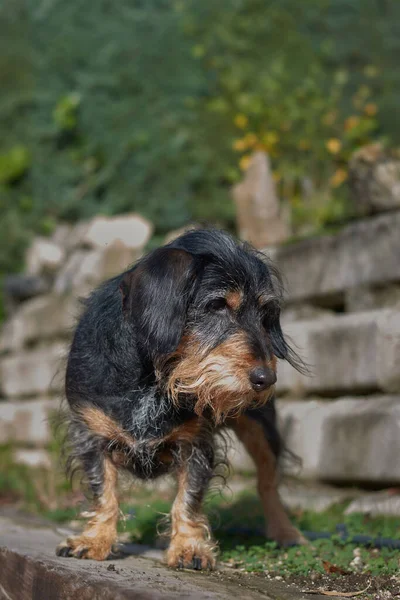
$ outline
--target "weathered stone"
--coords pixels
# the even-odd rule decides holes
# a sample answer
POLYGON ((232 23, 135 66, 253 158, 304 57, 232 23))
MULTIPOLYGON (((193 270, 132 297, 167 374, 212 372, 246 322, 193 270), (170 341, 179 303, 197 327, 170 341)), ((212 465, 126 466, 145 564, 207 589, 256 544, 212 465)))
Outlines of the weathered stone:
POLYGON ((118 240, 105 247, 92 250, 77 250, 70 256, 64 267, 60 272, 56 280, 54 288, 56 293, 63 294, 73 291, 75 293, 85 294, 93 288, 105 280, 122 272, 126 269, 139 258, 140 254, 138 250, 126 246, 118 240))
POLYGON ((400 281, 400 210, 348 225, 342 231, 335 235, 309 239, 273 250, 267 248, 266 251, 277 264, 284 276, 290 302, 310 302, 328 308, 335 308, 344 304, 344 291, 359 285, 381 286, 400 281))
POLYGON ((400 482, 400 463, 398 459, 400 451, 400 396, 372 396, 374 397, 346 398, 328 402, 323 400, 295 401, 278 401, 278 411, 281 431, 286 445, 300 457, 303 462, 301 471, 295 470, 296 475, 301 477, 335 482, 376 482, 380 484, 400 482))
MULTIPOLYGON (((62 535, 54 529, 54 525, 50 524, 46 527, 43 523, 24 526, 10 519, 0 517, 1 538, 0 543, 0 597, 5 599, 32 600, 71 600, 77 598, 84 600, 229 600, 235 595, 242 600, 309 600, 309 595, 285 583, 246 573, 236 572, 233 577, 232 570, 221 568, 215 575, 205 576, 183 570, 171 570, 152 558, 147 546, 141 550, 137 545, 125 545, 126 557, 102 562, 56 557, 54 550, 62 535), (143 558, 144 554, 150 558, 143 558)), ((324 600, 324 596, 317 594, 312 597, 316 600, 324 600)))
POLYGON ((42 445, 48 443, 50 436, 49 417, 53 411, 57 411, 59 407, 57 400, 47 399, 36 399, 34 400, 15 402, 0 402, 0 444, 5 444, 9 442, 14 442, 26 444, 42 445))
POLYGON ((381 389, 390 392, 395 392, 400 391, 400 310, 398 311, 382 311, 377 323, 379 331, 377 354, 377 365, 378 381, 381 389))
POLYGON ((279 364, 277 389, 279 393, 289 393, 295 396, 317 392, 332 395, 344 394, 350 390, 360 393, 367 391, 380 391, 395 392, 400 391, 399 365, 400 361, 400 312, 389 310, 381 310, 332 317, 317 321, 302 321, 285 324, 284 330, 289 339, 293 341, 295 347, 300 355, 310 367, 311 375, 307 376, 300 374, 284 361, 279 364))
POLYGON ((143 249, 151 237, 153 228, 151 223, 143 217, 137 214, 127 214, 114 217, 97 216, 88 225, 88 227, 82 239, 82 244, 90 248, 103 248, 119 240, 127 248, 135 250, 143 250, 143 249))
POLYGON ((282 311, 281 316, 281 324, 289 323, 295 321, 299 321, 317 319, 322 319, 327 317, 331 317, 335 314, 332 311, 318 307, 313 306, 308 304, 300 303, 298 304, 290 305, 282 311))
POLYGON ((263 152, 255 152, 246 171, 244 180, 233 188, 232 193, 236 206, 238 229, 240 238, 251 243, 257 248, 261 248, 267 245, 280 243, 289 237, 290 231, 287 218, 282 215, 268 156, 263 152))
POLYGON ((354 312, 379 309, 380 308, 387 308, 400 307, 400 284, 390 284, 380 287, 358 286, 351 288, 345 292, 345 304, 347 312, 354 312))
POLYGON ((353 500, 345 510, 345 514, 362 513, 374 516, 400 516, 400 496, 396 490, 394 494, 391 489, 375 492, 365 493, 353 500))
POLYGON ((70 225, 64 223, 57 226, 51 237, 51 241, 62 248, 66 249, 70 248, 69 240, 73 230, 73 227, 70 225))
POLYGON ((237 438, 233 431, 227 430, 224 434, 224 439, 227 445, 227 461, 235 473, 253 473, 255 469, 254 463, 244 446, 237 438))
POLYGON ((26 271, 28 275, 40 275, 44 273, 54 273, 61 265, 65 257, 65 254, 62 248, 53 242, 45 238, 38 237, 34 239, 33 243, 28 249, 26 256, 26 271))
POLYGON ((348 487, 342 488, 309 481, 304 482, 291 479, 282 483, 279 487, 280 496, 284 505, 291 510, 302 510, 313 511, 318 513, 323 512, 336 505, 359 495, 358 491, 348 487))
POLYGON ((388 151, 383 148, 381 144, 372 144, 362 148, 353 154, 349 163, 349 185, 352 195, 355 208, 358 215, 362 216, 400 207, 400 157, 398 153, 388 151))
POLYGON ((22 349, 25 345, 34 343, 41 339, 48 339, 60 336, 64 337, 70 334, 76 318, 79 312, 79 303, 75 296, 64 296, 46 295, 31 300, 24 303, 13 317, 6 322, 0 337, 0 353, 17 351, 22 349))
POLYGON ((32 276, 21 274, 17 274, 13 275, 5 276, 3 283, 4 300, 7 314, 12 314, 18 309, 19 304, 29 299, 48 292, 51 286, 50 281, 46 278, 42 276, 32 276))
MULTIPOLYGON (((92 260, 90 257, 97 254, 95 251, 82 250, 78 250, 69 256, 67 261, 59 272, 55 281, 54 290, 56 294, 66 294, 72 291, 79 273, 86 264, 92 260)), ((90 269, 89 271, 89 277, 90 275, 90 269)))
POLYGON ((49 454, 46 450, 42 449, 32 448, 28 449, 20 448, 16 448, 13 454, 13 459, 15 463, 24 465, 30 467, 36 468, 41 467, 48 469, 52 467, 51 460, 49 454))
POLYGON ((62 389, 63 385, 64 366, 67 349, 65 344, 58 342, 47 346, 9 356, 7 354, 0 362, 0 380, 3 394, 7 397, 12 397, 33 396, 39 394, 45 394, 51 391, 57 391, 62 389))

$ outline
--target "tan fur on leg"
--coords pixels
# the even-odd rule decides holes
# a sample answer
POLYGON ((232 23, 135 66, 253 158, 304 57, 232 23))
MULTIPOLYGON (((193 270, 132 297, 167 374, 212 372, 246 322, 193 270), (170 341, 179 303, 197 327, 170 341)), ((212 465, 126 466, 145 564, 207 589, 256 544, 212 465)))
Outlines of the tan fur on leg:
POLYGON ((229 422, 229 426, 234 430, 239 439, 243 443, 256 465, 258 480, 258 489, 267 523, 267 536, 282 545, 296 544, 304 544, 308 542, 291 523, 282 504, 277 487, 277 478, 276 459, 265 436, 262 425, 253 419, 244 415, 229 422))
POLYGON ((176 568, 207 569, 213 569, 216 563, 215 554, 215 545, 212 541, 208 522, 205 516, 201 514, 200 507, 193 508, 189 506, 187 493, 188 489, 187 474, 183 469, 178 476, 178 492, 171 511, 171 519, 172 523, 171 534, 171 541, 167 553, 167 562, 168 566, 176 568))
POLYGON ((117 471, 115 467, 108 458, 104 458, 104 479, 103 492, 96 504, 95 509, 95 514, 87 524, 82 534, 68 538, 57 547, 57 554, 65 556, 73 556, 77 558, 83 558, 99 560, 105 560, 111 552, 112 545, 116 541, 117 533, 116 527, 118 518, 118 502, 116 490, 117 478, 117 471))

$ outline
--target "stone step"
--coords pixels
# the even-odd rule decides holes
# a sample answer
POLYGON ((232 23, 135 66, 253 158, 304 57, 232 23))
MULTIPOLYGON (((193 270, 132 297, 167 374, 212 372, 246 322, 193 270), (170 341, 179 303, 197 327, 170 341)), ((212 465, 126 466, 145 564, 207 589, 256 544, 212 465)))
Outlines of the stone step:
POLYGON ((400 483, 400 396, 345 397, 334 401, 318 400, 278 401, 278 411, 281 431, 287 447, 303 460, 302 468, 293 465, 293 474, 305 479, 316 479, 333 482, 368 482, 382 485, 400 483))
POLYGON ((361 393, 379 391, 391 393, 400 391, 400 310, 388 310, 373 311, 322 318, 318 320, 287 323, 284 327, 284 332, 293 343, 294 347, 310 367, 310 377, 299 373, 285 361, 281 361, 278 367, 278 381, 277 388, 278 394, 289 394, 298 397, 314 393, 336 396, 348 393, 361 393))
POLYGON ((60 342, 56 342, 44 347, 39 347, 32 350, 27 350, 10 356, 6 356, 0 360, 0 382, 3 395, 10 398, 14 398, 53 393, 62 389, 64 380, 64 374, 67 352, 67 344, 60 342))
POLYGON ((276 263, 284 275, 290 302, 301 302, 310 301, 327 307, 336 306, 344 301, 344 295, 347 290, 360 285, 381 286, 391 282, 400 281, 400 211, 397 211, 356 222, 345 227, 338 234, 309 239, 274 249, 264 250, 276 263))
POLYGON ((50 428, 49 419, 52 413, 59 410, 60 404, 59 399, 43 398, 39 399, 16 402, 0 402, 0 444, 6 444, 10 442, 31 445, 44 445, 50 441, 50 428))
POLYGON ((58 337, 65 337, 71 334, 80 309, 78 298, 70 296, 45 295, 25 302, 14 316, 5 323, 0 339, 0 354, 20 351, 25 345, 31 345, 41 339, 50 339, 58 337))
MULTIPOLYGON (((57 557, 54 550, 65 534, 54 530, 54 524, 29 524, 20 517, 12 519, 0 516, 0 598, 24 600, 71 600, 77 598, 85 600, 229 600, 233 596, 245 600, 306 600, 310 597, 297 587, 263 577, 226 568, 219 568, 217 572, 211 574, 168 569, 155 558, 151 558, 145 546, 141 553, 139 545, 126 545, 124 549, 125 558, 118 558, 101 562, 57 557)), ((324 596, 316 593, 315 600, 323 600, 324 596)))

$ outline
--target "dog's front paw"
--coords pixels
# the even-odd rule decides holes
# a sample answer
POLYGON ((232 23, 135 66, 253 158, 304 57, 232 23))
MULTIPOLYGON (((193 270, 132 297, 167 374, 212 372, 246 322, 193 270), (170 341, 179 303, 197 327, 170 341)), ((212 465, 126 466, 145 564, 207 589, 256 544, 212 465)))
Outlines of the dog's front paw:
POLYGON ((193 538, 189 538, 185 536, 176 536, 171 543, 167 551, 167 563, 169 567, 176 568, 182 568, 198 570, 213 570, 216 565, 215 547, 212 542, 208 542, 202 539, 193 538))
POLYGON ((80 559, 91 559, 99 561, 106 560, 112 550, 112 544, 109 539, 101 538, 102 537, 90 538, 83 535, 68 538, 57 546, 56 551, 56 555, 62 557, 72 557, 80 559))

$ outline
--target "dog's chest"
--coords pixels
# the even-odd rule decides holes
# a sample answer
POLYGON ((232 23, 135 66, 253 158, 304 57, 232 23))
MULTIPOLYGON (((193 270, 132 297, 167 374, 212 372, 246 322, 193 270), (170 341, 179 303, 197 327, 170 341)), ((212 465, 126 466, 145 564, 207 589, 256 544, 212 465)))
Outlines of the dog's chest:
POLYGON ((112 460, 117 466, 128 470, 135 476, 141 479, 152 479, 171 471, 177 465, 182 463, 183 455, 189 452, 193 445, 201 441, 205 425, 204 420, 198 417, 194 417, 170 428, 168 432, 158 437, 150 437, 139 439, 132 438, 132 444, 116 448, 111 451, 112 460))

